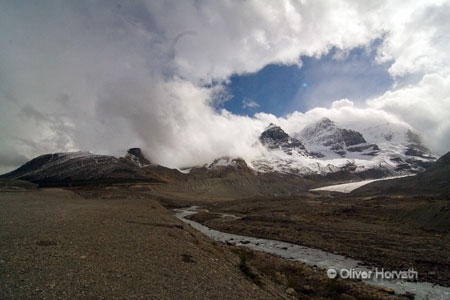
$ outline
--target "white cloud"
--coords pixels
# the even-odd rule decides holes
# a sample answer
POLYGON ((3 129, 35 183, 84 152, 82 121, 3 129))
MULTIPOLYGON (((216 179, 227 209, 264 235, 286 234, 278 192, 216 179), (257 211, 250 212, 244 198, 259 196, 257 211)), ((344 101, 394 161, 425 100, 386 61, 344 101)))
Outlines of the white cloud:
MULTIPOLYGON (((220 90, 220 86, 214 89, 200 88, 189 82, 179 79, 169 81, 155 82, 142 80, 138 81, 120 82, 109 88, 101 98, 97 108, 98 118, 105 121, 100 126, 108 130, 103 133, 111 137, 109 147, 114 147, 113 143, 120 143, 123 136, 137 137, 150 159, 164 165, 174 167, 186 167, 192 165, 200 165, 215 158, 219 155, 240 156, 248 156, 251 152, 251 141, 255 140, 263 125, 247 117, 237 116, 226 112, 216 113, 209 104, 213 95, 220 90)), ((123 144, 124 150, 131 144, 123 144)), ((85 145, 89 145, 92 141, 87 141, 85 145)))
POLYGON ((378 98, 368 102, 369 106, 376 109, 388 112, 399 117, 400 119, 409 124, 416 130, 422 134, 428 145, 437 151, 444 153, 450 149, 450 121, 449 117, 450 109, 450 77, 443 77, 437 74, 428 74, 416 85, 412 85, 401 89, 387 92, 378 98))
POLYGON ((157 24, 161 25, 165 38, 172 39, 187 30, 193 33, 176 40, 174 47, 174 63, 180 75, 191 80, 208 81, 214 79, 225 79, 233 73, 255 72, 270 63, 299 64, 299 55, 319 56, 326 53, 333 46, 346 49, 364 45, 382 34, 383 30, 372 28, 379 23, 366 22, 366 17, 377 13, 376 9, 365 13, 366 8, 350 2, 342 1, 291 1, 287 0, 275 2, 251 0, 252 1, 204 1, 200 2, 188 1, 179 2, 157 1, 149 1, 147 4, 157 24))
POLYGON ((342 99, 333 102, 331 108, 334 109, 339 109, 345 107, 353 107, 354 105, 354 103, 348 99, 342 99))
POLYGON ((299 133, 303 128, 312 124, 323 118, 328 118, 334 121, 340 126, 345 128, 362 129, 372 126, 375 126, 389 123, 396 124, 406 128, 411 128, 408 124, 400 119, 396 116, 381 109, 370 107, 356 107, 353 102, 346 99, 344 100, 339 100, 332 103, 331 107, 318 107, 310 110, 304 113, 296 112, 293 113, 284 117, 277 118, 276 116, 269 114, 258 114, 254 117, 266 123, 274 123, 279 125, 287 132, 292 135, 299 133))
POLYGON ((252 109, 257 108, 261 106, 255 101, 250 99, 249 99, 246 98, 242 100, 242 107, 245 108, 254 108, 252 109))
POLYGON ((202 163, 221 155, 252 156, 253 142, 269 120, 283 124, 289 131, 325 113, 340 119, 354 117, 362 122, 367 117, 384 115, 409 124, 424 133, 436 149, 443 151, 449 148, 449 53, 449 1, 443 1, 280 1, 151 1, 137 2, 46 1, 32 2, 7 1, 0 4, 0 143, 0 164, 11 166, 11 162, 49 152, 81 149, 104 153, 119 154, 130 146, 142 146, 154 162, 172 166, 183 166, 202 163), (229 79, 231 75, 258 71, 269 63, 298 64, 300 55, 321 56, 334 46, 344 53, 352 48, 368 46, 375 38, 384 38, 379 50, 378 61, 392 61, 390 73, 398 77, 413 73, 424 77, 418 84, 389 91, 377 99, 373 99, 363 108, 352 107, 349 101, 342 100, 329 109, 316 108, 306 113, 295 112, 285 118, 277 118, 268 114, 258 114, 253 118, 215 111, 211 105, 222 92, 220 85, 210 88, 203 84, 229 79), (303 122, 294 123, 301 116, 303 122))
POLYGON ((385 39, 379 51, 378 61, 385 61, 391 60, 393 63, 388 71, 394 76, 400 76, 410 73, 439 73, 449 75, 449 70, 450 62, 448 52, 450 45, 450 35, 449 31, 450 25, 450 2, 438 0, 436 1, 416 1, 392 2, 383 9, 383 13, 387 13, 389 17, 385 20, 388 30, 386 33, 385 39))

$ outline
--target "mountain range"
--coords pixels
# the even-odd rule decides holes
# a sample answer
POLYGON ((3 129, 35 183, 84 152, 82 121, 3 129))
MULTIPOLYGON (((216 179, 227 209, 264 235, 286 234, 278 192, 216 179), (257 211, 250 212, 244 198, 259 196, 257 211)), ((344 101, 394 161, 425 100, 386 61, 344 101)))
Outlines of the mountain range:
POLYGON ((281 127, 271 124, 266 129, 260 136, 260 141, 266 151, 258 158, 248 163, 252 168, 260 172, 275 172, 304 175, 319 174, 323 175, 344 170, 361 174, 370 173, 376 170, 383 176, 404 174, 418 172, 432 165, 436 158, 422 142, 419 135, 407 128, 391 124, 384 124, 373 127, 361 129, 362 132, 337 126, 333 121, 327 118, 323 118, 290 137, 281 127))
POLYGON ((1 176, 1 178, 24 180, 36 183, 42 186, 91 184, 97 182, 118 182, 125 181, 162 183, 175 180, 185 180, 190 177, 212 177, 219 178, 239 175, 249 177, 264 174, 294 175, 303 177, 314 176, 329 176, 344 179, 350 175, 362 178, 371 178, 416 173, 428 168, 435 162, 436 158, 421 141, 420 136, 407 128, 391 124, 384 124, 358 130, 341 127, 328 118, 324 118, 289 136, 280 126, 271 123, 261 134, 255 144, 260 153, 247 161, 241 158, 222 157, 204 165, 181 170, 172 169, 154 164, 144 156, 140 148, 130 148, 124 157, 92 154, 88 152, 75 152, 46 154, 33 159, 15 170, 1 176))

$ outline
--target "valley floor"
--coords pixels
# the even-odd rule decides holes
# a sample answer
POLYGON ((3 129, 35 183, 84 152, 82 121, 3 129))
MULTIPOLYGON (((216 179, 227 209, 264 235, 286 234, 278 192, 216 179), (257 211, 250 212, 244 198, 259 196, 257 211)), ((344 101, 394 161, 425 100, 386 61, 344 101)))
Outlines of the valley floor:
MULTIPOLYGON (((96 189, 75 189, 71 191, 56 189, 30 191, 0 192, 0 299, 297 299, 397 299, 402 298, 355 281, 329 280, 323 271, 298 263, 288 262, 272 256, 214 243, 174 217, 171 211, 163 207, 159 202, 168 203, 151 188, 119 186, 96 189)), ((263 202, 250 200, 241 202, 229 201, 214 204, 217 210, 253 215, 250 210, 271 222, 260 209, 263 202)), ((228 230, 247 231, 267 236, 274 235, 277 228, 269 229, 258 220, 249 218, 248 228, 241 227, 239 222, 228 230)), ((295 206, 299 212, 305 208, 300 201, 284 207, 285 203, 274 199, 267 202, 267 214, 276 214, 273 208, 285 211, 295 206)), ((188 200, 173 199, 172 204, 187 205, 188 200)))

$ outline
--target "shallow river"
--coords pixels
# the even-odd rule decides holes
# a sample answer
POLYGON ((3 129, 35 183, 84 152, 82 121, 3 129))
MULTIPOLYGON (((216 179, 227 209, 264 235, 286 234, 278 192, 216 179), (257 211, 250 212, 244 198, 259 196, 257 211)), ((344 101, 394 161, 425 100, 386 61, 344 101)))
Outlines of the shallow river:
MULTIPOLYGON (((352 270, 353 274, 361 271, 363 275, 371 271, 373 275, 362 281, 368 284, 376 286, 392 288, 398 294, 409 292, 416 295, 415 299, 423 299, 450 300, 450 288, 446 288, 441 286, 425 282, 410 282, 398 279, 392 280, 381 279, 386 273, 381 274, 382 268, 377 268, 379 276, 374 276, 375 269, 365 266, 359 261, 353 259, 319 250, 285 242, 226 233, 211 229, 197 222, 185 218, 189 216, 198 213, 198 207, 195 206, 184 209, 176 209, 176 217, 215 241, 218 241, 272 254, 289 260, 302 262, 311 265, 315 265, 324 269, 324 273, 328 270, 333 269, 339 274, 346 276, 350 274, 345 270, 352 270)), ((407 270, 397 270, 400 271, 409 271, 407 270)), ((333 274, 331 270, 329 274, 333 274)), ((418 277, 420 281, 420 273, 418 277)))

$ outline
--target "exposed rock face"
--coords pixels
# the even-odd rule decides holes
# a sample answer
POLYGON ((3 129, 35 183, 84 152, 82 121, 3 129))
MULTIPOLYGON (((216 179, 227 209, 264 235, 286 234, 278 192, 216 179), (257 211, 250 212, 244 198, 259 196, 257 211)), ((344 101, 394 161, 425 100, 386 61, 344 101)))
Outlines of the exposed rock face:
POLYGON ((361 133, 352 130, 342 129, 341 128, 340 133, 342 140, 347 147, 350 146, 366 143, 366 141, 361 133))
POLYGON ((125 157, 126 158, 127 158, 138 166, 140 167, 144 167, 150 165, 151 163, 143 154, 141 149, 139 148, 129 148, 125 157))
POLYGON ((310 156, 302 143, 298 139, 290 137, 287 133, 283 131, 280 127, 273 124, 270 124, 268 128, 262 133, 259 139, 262 144, 270 150, 280 149, 289 155, 292 155, 293 151, 305 156, 310 156))
POLYGON ((429 158, 430 156, 431 151, 424 145, 419 135, 409 130, 408 130, 406 134, 409 142, 407 149, 404 154, 408 156, 413 156, 425 158, 429 158))

